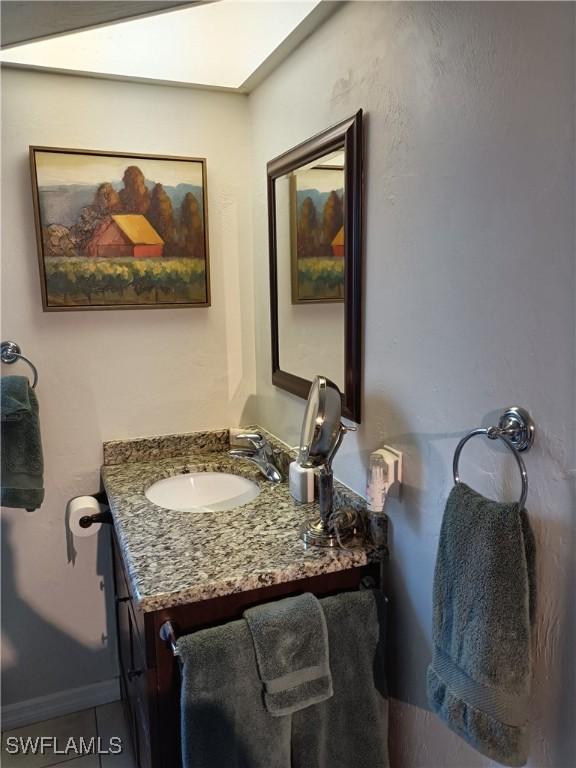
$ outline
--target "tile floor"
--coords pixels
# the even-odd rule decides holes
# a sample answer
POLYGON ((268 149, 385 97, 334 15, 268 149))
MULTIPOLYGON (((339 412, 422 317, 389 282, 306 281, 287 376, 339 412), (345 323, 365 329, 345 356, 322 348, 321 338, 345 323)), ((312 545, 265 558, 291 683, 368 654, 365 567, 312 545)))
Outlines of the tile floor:
POLYGON ((122 702, 115 702, 2 733, 2 749, 0 764, 4 768, 64 768, 137 768, 133 755, 129 731, 122 702), (9 754, 6 748, 10 746, 7 737, 33 738, 43 736, 56 737, 57 748, 63 751, 69 739, 74 738, 75 744, 80 745, 80 737, 84 737, 85 743, 92 737, 100 738, 100 743, 103 750, 108 749, 111 736, 118 737, 122 740, 122 752, 118 754, 90 754, 80 757, 71 749, 68 755, 56 754, 50 749, 43 754, 9 754))

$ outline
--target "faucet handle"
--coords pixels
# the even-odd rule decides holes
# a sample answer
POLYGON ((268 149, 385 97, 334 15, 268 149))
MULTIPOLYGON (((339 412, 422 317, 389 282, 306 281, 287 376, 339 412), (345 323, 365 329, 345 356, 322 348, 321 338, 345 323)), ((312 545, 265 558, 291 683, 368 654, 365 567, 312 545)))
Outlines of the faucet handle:
POLYGON ((245 433, 240 433, 235 436, 237 440, 245 440, 252 444, 256 449, 261 449, 266 443, 266 441, 260 433, 254 432, 249 432, 245 433))

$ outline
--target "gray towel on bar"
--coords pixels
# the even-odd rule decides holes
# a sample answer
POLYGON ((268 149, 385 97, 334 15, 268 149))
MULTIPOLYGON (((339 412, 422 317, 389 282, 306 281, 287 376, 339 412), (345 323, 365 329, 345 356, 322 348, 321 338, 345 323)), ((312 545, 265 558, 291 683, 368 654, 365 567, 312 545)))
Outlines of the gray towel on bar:
POLYGON ((498 503, 485 498, 461 482, 453 488, 447 501, 440 536, 433 589, 433 658, 427 673, 427 689, 430 706, 448 726, 482 754, 504 765, 524 766, 528 756, 528 709, 532 667, 531 630, 534 608, 534 540, 525 511, 516 503, 498 503))
POLYGON ((317 598, 309 592, 301 595, 261 605, 248 609, 243 614, 252 635, 259 673, 264 689, 264 703, 269 713, 275 716, 284 716, 329 698, 333 693, 329 663, 328 636, 324 614, 317 598))
POLYGON ((6 376, 1 379, 0 388, 1 440, 1 506, 23 508, 31 511, 41 506, 44 498, 43 475, 43 461, 40 431, 38 403, 34 390, 30 387, 28 379, 23 376, 6 376))
POLYGON ((287 762, 285 767, 298 768, 388 768, 388 705, 385 668, 386 601, 381 592, 373 589, 339 594, 320 601, 327 622, 334 695, 327 700, 292 715, 292 763, 287 762))
POLYGON ((367 590, 362 592, 343 593, 320 601, 327 623, 334 694, 331 698, 280 718, 272 716, 263 704, 262 686, 251 633, 244 619, 181 637, 177 642, 182 661, 181 724, 183 768, 388 768, 387 746, 388 711, 384 673, 384 599, 380 593, 367 590))

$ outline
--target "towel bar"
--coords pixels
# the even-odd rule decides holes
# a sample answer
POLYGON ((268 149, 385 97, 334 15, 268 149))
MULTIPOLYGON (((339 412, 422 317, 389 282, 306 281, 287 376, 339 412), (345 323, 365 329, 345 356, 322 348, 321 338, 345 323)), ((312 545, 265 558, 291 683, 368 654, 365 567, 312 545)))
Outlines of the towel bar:
MULTIPOLYGON (((174 657, 181 657, 177 645, 177 627, 171 620, 167 620, 160 626, 159 635, 161 639, 168 647, 174 657)), ((373 589, 377 587, 375 579, 371 576, 366 576, 362 578, 358 590, 373 589)), ((388 603, 388 598, 384 597, 385 602, 388 603)))
POLYGON ((175 628, 172 622, 168 620, 161 625, 159 632, 160 637, 168 646, 175 657, 179 657, 179 652, 176 643, 177 639, 176 635, 175 628))
POLYGON ((24 361, 29 365, 32 370, 34 378, 33 379, 32 388, 36 387, 38 380, 38 373, 34 364, 26 357, 21 352, 21 348, 17 343, 10 341, 2 341, 0 347, 0 357, 1 361, 7 364, 13 364, 19 359, 24 361))
POLYGON ((456 448, 453 461, 453 475, 455 483, 461 483, 458 465, 461 452, 465 444, 473 437, 477 435, 484 435, 492 440, 501 439, 511 451, 514 456, 522 477, 522 488, 519 503, 520 508, 523 508, 527 497, 528 487, 528 481, 526 467, 519 453, 529 450, 532 446, 534 441, 535 427, 533 420, 525 409, 515 406, 506 409, 501 416, 497 426, 472 430, 465 437, 461 439, 456 448))

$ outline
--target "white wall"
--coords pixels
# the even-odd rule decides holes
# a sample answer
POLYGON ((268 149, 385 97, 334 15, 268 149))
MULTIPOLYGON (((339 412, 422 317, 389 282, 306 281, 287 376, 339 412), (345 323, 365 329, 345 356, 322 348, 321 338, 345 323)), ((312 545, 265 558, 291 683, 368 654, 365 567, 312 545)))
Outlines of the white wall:
MULTIPOLYGON (((366 111, 366 239, 364 309, 365 331, 363 424, 356 436, 347 436, 335 465, 337 476, 363 493, 368 453, 386 441, 405 452, 404 499, 387 506, 392 520, 392 569, 389 585, 394 604, 392 626, 394 638, 393 691, 397 698, 392 729, 394 765, 405 767, 464 768, 490 765, 425 711, 424 676, 430 657, 431 593, 434 562, 444 502, 452 483, 451 460, 457 441, 468 429, 493 421, 502 407, 518 403, 531 410, 539 428, 536 446, 526 458, 530 482, 528 508, 538 539, 539 597, 533 711, 532 767, 573 765, 575 693, 573 682, 574 615, 572 559, 574 555, 574 448, 574 5, 563 3, 348 3, 315 32, 250 97, 254 159, 254 263, 259 420, 290 443, 297 443, 304 403, 270 384, 265 167, 266 161, 361 108, 366 111)), ((520 490, 513 459, 478 440, 462 457, 462 475, 471 485, 495 497, 513 498, 520 490)))
MULTIPOLYGON (((247 397, 255 390, 251 258, 250 153, 247 104, 245 96, 9 70, 2 77, 2 338, 16 340, 37 366, 45 463, 46 499, 41 509, 31 514, 18 510, 2 509, 3 559, 3 705, 103 680, 115 675, 113 623, 99 584, 103 578, 109 591, 111 574, 107 539, 101 533, 99 552, 96 537, 80 541, 75 567, 67 563, 64 529, 65 502, 71 497, 98 490, 103 440, 239 424, 247 397), (30 144, 207 157, 212 304, 210 309, 147 310, 61 313, 42 313, 27 153, 30 144)), ((23 364, 2 372, 26 373, 23 364)))

